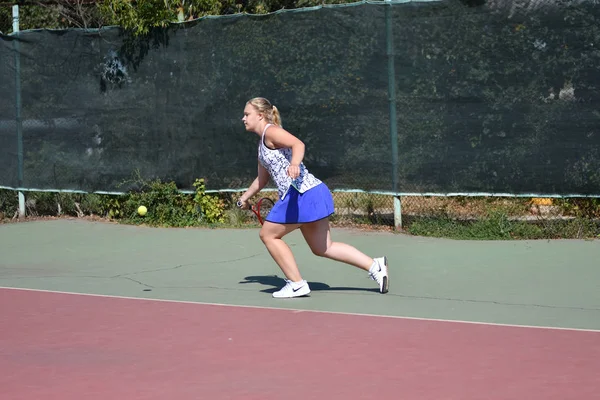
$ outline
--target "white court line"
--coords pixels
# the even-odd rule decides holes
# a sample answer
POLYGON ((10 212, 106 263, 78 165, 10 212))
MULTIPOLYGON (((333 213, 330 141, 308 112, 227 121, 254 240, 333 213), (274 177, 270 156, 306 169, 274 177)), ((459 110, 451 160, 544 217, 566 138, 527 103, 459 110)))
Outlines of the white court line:
POLYGON ((286 311, 297 313, 305 312, 310 313, 324 314, 345 315, 354 316, 408 320, 439 322, 490 326, 531 329, 590 332, 600 333, 600 329, 592 329, 561 327, 522 325, 459 320, 454 320, 430 318, 401 316, 384 315, 361 313, 295 309, 263 306, 241 305, 203 302, 149 298, 133 297, 73 292, 45 290, 40 289, 5 287, 0 286, 0 290, 4 289, 8 290, 38 292, 70 295, 120 299, 170 303, 189 304, 226 307, 286 311))

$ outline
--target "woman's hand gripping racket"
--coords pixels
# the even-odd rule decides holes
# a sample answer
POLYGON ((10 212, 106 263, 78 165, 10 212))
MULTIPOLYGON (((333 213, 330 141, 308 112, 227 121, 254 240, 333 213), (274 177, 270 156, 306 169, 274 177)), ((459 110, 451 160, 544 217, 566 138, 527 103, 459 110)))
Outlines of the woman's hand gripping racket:
MULTIPOLYGON (((247 201, 248 207, 257 217, 261 225, 263 225, 266 218, 273 207, 275 203, 271 199, 267 198, 262 198, 254 205, 247 201)), ((238 207, 243 208, 244 203, 240 201, 237 202, 238 207)))

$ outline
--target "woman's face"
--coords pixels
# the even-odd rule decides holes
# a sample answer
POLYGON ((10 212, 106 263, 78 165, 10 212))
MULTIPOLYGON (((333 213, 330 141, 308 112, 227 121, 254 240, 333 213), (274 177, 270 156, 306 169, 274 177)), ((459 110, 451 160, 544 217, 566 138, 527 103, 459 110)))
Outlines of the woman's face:
POLYGON ((247 131, 257 131, 261 122, 263 118, 262 114, 259 114, 258 110, 251 104, 247 104, 244 109, 244 115, 242 119, 243 122, 247 131))

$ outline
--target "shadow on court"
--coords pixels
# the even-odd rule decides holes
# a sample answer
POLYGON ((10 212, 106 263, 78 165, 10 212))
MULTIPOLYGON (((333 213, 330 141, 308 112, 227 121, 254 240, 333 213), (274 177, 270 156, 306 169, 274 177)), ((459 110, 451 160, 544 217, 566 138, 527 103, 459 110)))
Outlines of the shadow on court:
MULTIPOLYGON (((241 284, 256 283, 265 286, 269 286, 271 287, 259 291, 270 294, 282 288, 286 283, 284 279, 275 275, 268 275, 266 276, 248 276, 243 279, 245 280, 238 282, 241 284)), ((311 291, 354 291, 380 293, 379 292, 378 288, 342 287, 333 287, 325 283, 307 280, 310 287, 311 291)))

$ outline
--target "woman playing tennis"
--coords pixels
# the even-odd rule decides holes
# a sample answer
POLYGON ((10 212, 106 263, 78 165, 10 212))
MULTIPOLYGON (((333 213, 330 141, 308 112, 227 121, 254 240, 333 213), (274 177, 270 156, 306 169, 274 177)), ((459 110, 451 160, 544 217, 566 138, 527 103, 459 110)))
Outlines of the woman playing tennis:
POLYGON ((308 171, 303 162, 305 147, 303 142, 282 128, 280 113, 267 99, 258 97, 252 99, 246 103, 242 120, 247 131, 256 133, 260 138, 258 149, 258 176, 238 201, 238 207, 249 208, 248 200, 265 187, 271 177, 277 187, 279 199, 266 218, 260 232, 260 237, 270 254, 281 269, 286 278, 286 286, 272 294, 276 298, 288 298, 304 296, 310 293, 309 285, 302 277, 290 248, 282 239, 287 234, 299 228, 308 245, 314 254, 351 265, 368 271, 370 277, 378 283, 380 293, 387 293, 389 284, 388 269, 386 257, 373 259, 348 244, 332 241, 328 217, 334 213, 333 198, 327 186, 308 171))

